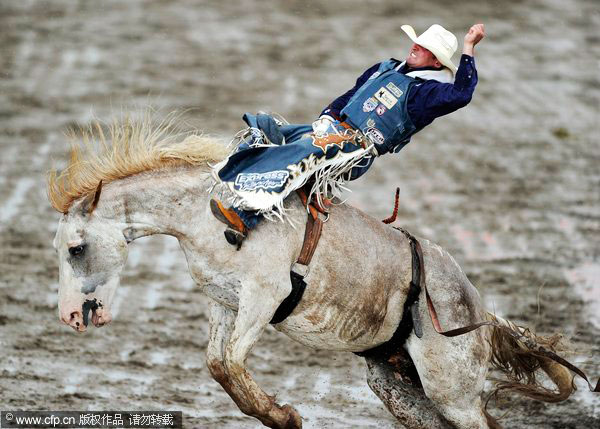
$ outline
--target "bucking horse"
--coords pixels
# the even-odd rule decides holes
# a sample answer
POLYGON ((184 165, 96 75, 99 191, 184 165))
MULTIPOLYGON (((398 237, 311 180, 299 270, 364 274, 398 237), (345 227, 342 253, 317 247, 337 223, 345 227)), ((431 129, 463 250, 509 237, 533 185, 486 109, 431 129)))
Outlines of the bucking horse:
POLYGON ((222 160, 228 151, 220 139, 196 134, 184 135, 172 132, 172 119, 155 127, 148 121, 118 121, 111 125, 92 125, 79 138, 89 144, 72 147, 70 162, 61 172, 51 171, 48 178, 48 196, 53 207, 62 214, 53 244, 59 257, 59 315, 62 322, 83 333, 90 323, 99 328, 112 320, 111 306, 128 253, 128 244, 141 237, 156 234, 176 236, 185 255, 192 278, 211 300, 207 364, 212 377, 222 386, 242 412, 273 428, 300 428, 303 419, 291 405, 280 405, 256 383, 246 367, 246 359, 268 324, 305 346, 317 349, 352 352, 365 356, 368 385, 397 419, 407 428, 477 428, 500 427, 484 409, 482 395, 490 364, 507 374, 505 386, 539 400, 554 402, 567 399, 574 389, 572 372, 552 357, 552 338, 544 338, 484 310, 479 293, 450 254, 431 241, 414 237, 379 221, 348 204, 333 205, 304 279, 305 290, 293 309, 283 320, 274 322, 274 315, 293 291, 289 269, 296 262, 304 242, 303 226, 311 215, 301 198, 294 193, 285 202, 289 222, 263 222, 237 250, 223 239, 223 226, 210 212, 211 165, 222 160), (422 275, 427 285, 411 300, 411 318, 407 306, 414 275, 414 258, 410 240, 419 240, 422 257, 422 275), (438 327, 454 328, 479 324, 483 325, 459 336, 441 336, 438 327), (544 371, 557 387, 553 392, 536 383, 533 374, 538 370, 544 371), (418 332, 412 328, 412 319, 422 321, 418 332), (438 311, 433 319, 431 306, 438 311))

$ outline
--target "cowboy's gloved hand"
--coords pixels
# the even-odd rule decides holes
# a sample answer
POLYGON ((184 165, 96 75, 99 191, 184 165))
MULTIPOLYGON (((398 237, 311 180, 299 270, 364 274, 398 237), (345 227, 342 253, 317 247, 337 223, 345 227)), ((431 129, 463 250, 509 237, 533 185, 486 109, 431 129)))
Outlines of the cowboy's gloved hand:
POLYGON ((330 116, 326 115, 322 115, 321 117, 312 123, 313 132, 318 135, 321 134, 327 134, 328 132, 329 126, 334 122, 334 118, 330 116))

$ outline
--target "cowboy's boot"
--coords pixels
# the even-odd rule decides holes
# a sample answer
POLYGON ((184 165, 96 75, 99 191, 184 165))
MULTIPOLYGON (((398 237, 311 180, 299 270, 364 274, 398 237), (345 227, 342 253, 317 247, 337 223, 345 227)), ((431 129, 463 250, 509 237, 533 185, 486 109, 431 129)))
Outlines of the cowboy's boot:
POLYGON ((244 239, 246 238, 248 230, 240 217, 233 209, 224 207, 222 203, 215 199, 210 199, 210 208, 212 213, 218 220, 227 225, 227 227, 224 233, 227 242, 236 246, 238 251, 240 249, 244 239))

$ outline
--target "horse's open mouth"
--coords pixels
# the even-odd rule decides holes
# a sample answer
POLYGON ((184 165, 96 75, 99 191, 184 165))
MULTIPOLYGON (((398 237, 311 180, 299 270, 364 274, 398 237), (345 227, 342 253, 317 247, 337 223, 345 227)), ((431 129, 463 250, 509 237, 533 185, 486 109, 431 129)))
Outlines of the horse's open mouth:
POLYGON ((83 319, 83 323, 87 328, 89 321, 89 312, 92 312, 91 320, 94 326, 100 327, 106 324, 110 321, 110 317, 108 316, 108 312, 103 308, 102 304, 97 302, 96 297, 92 300, 87 300, 83 303, 82 307, 83 319))

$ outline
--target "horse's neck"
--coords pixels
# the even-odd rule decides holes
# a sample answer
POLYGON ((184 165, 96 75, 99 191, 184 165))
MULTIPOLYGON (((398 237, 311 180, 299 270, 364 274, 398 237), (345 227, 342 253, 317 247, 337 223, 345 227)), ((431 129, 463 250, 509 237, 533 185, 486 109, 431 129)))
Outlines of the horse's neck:
POLYGON ((227 253, 220 253, 214 250, 227 245, 222 235, 223 225, 211 215, 208 206, 209 193, 207 191, 213 183, 206 169, 187 167, 180 167, 176 169, 156 171, 141 174, 107 185, 101 196, 97 211, 100 216, 118 224, 128 241, 149 235, 164 234, 176 237, 186 257, 191 274, 195 281, 204 288, 205 293, 223 305, 237 310, 239 281, 231 268, 227 253))
POLYGON ((204 213, 208 196, 207 190, 210 184, 210 178, 206 171, 200 168, 181 167, 143 173, 108 185, 102 196, 105 203, 98 206, 100 216, 111 219, 123 224, 126 237, 131 240, 147 235, 160 234, 171 235, 181 239, 193 234, 204 213))

